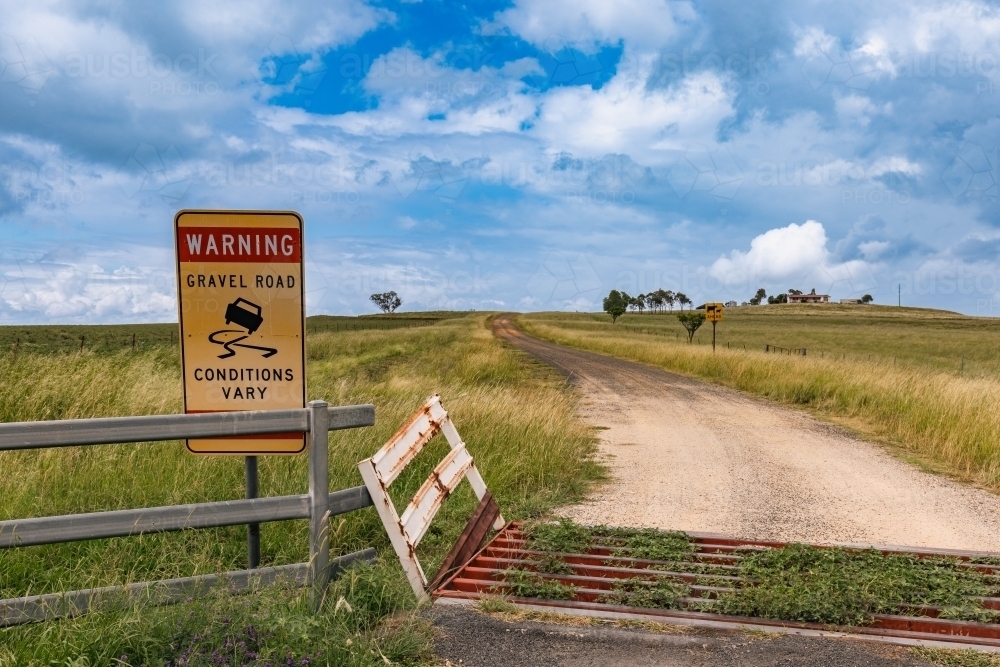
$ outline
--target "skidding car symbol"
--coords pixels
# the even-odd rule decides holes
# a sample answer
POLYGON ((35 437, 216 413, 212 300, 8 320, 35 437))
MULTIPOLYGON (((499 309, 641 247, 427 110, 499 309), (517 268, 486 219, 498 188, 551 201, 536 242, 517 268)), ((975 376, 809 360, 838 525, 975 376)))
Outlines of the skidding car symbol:
POLYGON ((263 319, 261 315, 261 307, 240 297, 236 299, 233 303, 228 304, 225 315, 225 321, 227 325, 234 322, 239 325, 247 329, 248 334, 252 335, 263 324, 263 319), (246 304, 255 310, 256 312, 240 307, 240 303, 246 304))
POLYGON ((277 349, 242 343, 261 327, 263 323, 262 310, 260 306, 241 297, 226 306, 225 321, 227 325, 234 324, 241 326, 246 330, 225 329, 213 332, 208 337, 209 342, 222 346, 226 350, 225 354, 219 355, 220 360, 234 356, 237 352, 233 347, 259 350, 263 352, 262 357, 267 358, 277 354, 277 349), (218 339, 219 335, 225 338, 225 334, 242 334, 230 340, 218 339), (245 304, 249 309, 240 305, 245 304))

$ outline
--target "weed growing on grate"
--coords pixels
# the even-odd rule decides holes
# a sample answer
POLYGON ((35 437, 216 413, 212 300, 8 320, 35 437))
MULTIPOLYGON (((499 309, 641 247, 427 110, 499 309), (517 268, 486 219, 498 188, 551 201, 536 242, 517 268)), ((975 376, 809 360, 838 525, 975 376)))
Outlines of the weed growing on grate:
POLYGON ((627 551, 629 557, 640 559, 657 560, 673 562, 688 560, 696 550, 694 545, 686 533, 679 531, 662 531, 654 529, 634 529, 599 526, 593 529, 593 534, 597 537, 610 537, 622 539, 622 545, 627 551))
POLYGON ((537 522, 530 524, 525 527, 529 547, 535 550, 560 553, 580 553, 587 550, 592 541, 593 529, 576 524, 571 518, 560 518, 556 521, 544 522, 537 522))
POLYGON ((571 599, 575 596, 576 588, 552 579, 547 579, 532 571, 521 569, 508 569, 503 572, 504 578, 509 585, 511 593, 520 597, 531 597, 547 599, 566 600, 571 599))
POLYGON ((921 559, 905 554, 883 554, 876 550, 858 551, 793 544, 786 547, 748 554, 740 563, 741 574, 755 584, 721 595, 717 607, 721 613, 786 620, 848 625, 865 625, 878 613, 906 613, 906 605, 934 605, 944 607, 947 617, 974 620, 995 616, 975 604, 974 597, 990 595, 993 590, 983 575, 950 559, 921 559))
POLYGON ((682 607, 682 599, 688 596, 691 588, 684 583, 672 581, 662 578, 655 581, 650 581, 639 578, 616 580, 612 590, 602 595, 598 601, 609 604, 648 608, 676 609, 682 607))
POLYGON ((574 574, 574 570, 562 557, 557 554, 545 552, 539 561, 536 561, 536 565, 537 571, 552 574, 574 574))

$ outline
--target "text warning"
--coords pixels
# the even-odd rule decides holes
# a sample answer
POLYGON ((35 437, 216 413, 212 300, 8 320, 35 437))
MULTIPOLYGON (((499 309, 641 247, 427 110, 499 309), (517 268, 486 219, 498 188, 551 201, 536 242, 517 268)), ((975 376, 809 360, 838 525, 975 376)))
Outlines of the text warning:
MULTIPOLYGON (((175 227, 184 405, 186 413, 305 408, 305 325, 303 279, 302 218, 295 212, 181 211, 175 218, 175 227)), ((194 453, 246 455, 299 453, 305 449, 305 434, 292 433, 230 438, 190 439, 187 448, 194 453)))

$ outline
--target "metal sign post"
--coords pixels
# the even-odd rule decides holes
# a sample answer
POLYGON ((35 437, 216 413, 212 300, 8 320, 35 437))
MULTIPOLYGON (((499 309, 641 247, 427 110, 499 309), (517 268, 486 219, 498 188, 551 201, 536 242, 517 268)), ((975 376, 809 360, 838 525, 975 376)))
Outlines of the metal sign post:
MULTIPOLYGON (((175 232, 184 406, 186 413, 305 408, 305 343, 302 235, 303 219, 295 212, 228 211, 180 211, 175 218, 175 232)), ((192 453, 255 456, 263 454, 293 454, 303 452, 307 443, 302 433, 280 433, 271 435, 236 438, 188 439, 187 446, 192 453)), ((246 461, 248 495, 256 485, 256 464, 246 461)))
POLYGON ((716 324, 723 319, 723 303, 706 303, 705 306, 706 319, 712 323, 713 327, 712 349, 714 354, 716 346, 716 324))

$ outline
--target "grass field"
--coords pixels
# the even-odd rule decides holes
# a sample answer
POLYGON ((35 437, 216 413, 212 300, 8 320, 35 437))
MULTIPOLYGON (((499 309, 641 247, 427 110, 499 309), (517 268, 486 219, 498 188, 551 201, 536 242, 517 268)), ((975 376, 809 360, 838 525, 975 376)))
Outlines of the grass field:
MULTIPOLYGON (((178 325, 174 323, 158 324, 82 325, 44 325, 0 326, 0 353, 22 354, 26 353, 81 352, 112 353, 127 349, 139 351, 174 345, 178 343, 178 325)), ((431 311, 427 312, 368 315, 357 317, 321 315, 307 318, 307 333, 312 334, 344 331, 389 330, 430 325, 446 319, 464 317, 468 313, 448 311, 431 311)))
MULTIPOLYGON (((972 317, 939 310, 877 306, 815 305, 794 305, 726 308, 723 322, 717 325, 717 346, 764 350, 767 345, 791 349, 806 349, 807 356, 844 358, 856 361, 884 361, 918 368, 963 371, 968 375, 993 376, 1000 372, 1000 319, 972 317)), ((662 336, 684 342, 685 331, 677 320, 675 314, 626 314, 615 324, 633 332, 662 336)), ((611 321, 606 315, 591 314, 560 319, 560 325, 580 328, 611 321)), ((695 344, 711 345, 712 326, 706 322, 695 335, 695 344)), ((529 317, 547 319, 546 314, 529 317)))
POLYGON ((969 317, 941 311, 871 306, 782 305, 728 309, 717 331, 717 352, 711 353, 711 324, 704 324, 696 336, 696 345, 687 345, 683 329, 674 314, 626 315, 615 324, 604 314, 539 313, 521 316, 518 321, 528 332, 553 341, 658 366, 782 402, 808 408, 820 416, 891 444, 929 467, 1000 491, 1000 415, 994 406, 1000 404, 1000 320, 969 317), (807 349, 806 357, 764 353, 765 344, 807 349))
MULTIPOLYGON (((308 343, 309 396, 336 404, 375 403, 377 426, 331 434, 331 489, 361 484, 355 463, 374 452, 429 395, 438 391, 507 517, 527 517, 581 496, 603 472, 593 460, 594 435, 573 420, 573 400, 557 379, 492 338, 483 315, 461 315, 407 327, 311 333, 308 343)), ((369 546, 380 548, 380 563, 374 568, 362 568, 331 588, 330 602, 318 620, 307 613, 299 590, 268 589, 236 600, 226 598, 159 609, 140 608, 0 631, 0 665, 209 665, 212 651, 253 644, 256 657, 235 664, 263 665, 291 651, 318 664, 385 664, 384 660, 419 663, 428 645, 427 629, 402 612, 412 605, 412 597, 374 511, 367 509, 333 520, 332 541, 334 555, 369 546), (352 612, 333 604, 343 595, 352 612), (174 662, 187 651, 187 662, 174 662)), ((194 457, 175 442, 0 454, 0 519, 238 498, 243 494, 242 458, 194 457)), ((61 351, 57 343, 0 355, 0 421, 169 413, 181 409, 178 351, 162 338, 150 337, 148 346, 137 348, 61 351)), ((0 597, 5 597, 245 568, 245 529, 229 528, 0 551, 0 597)), ((465 484, 449 501, 420 548, 426 571, 433 572, 475 504, 465 484)), ((263 564, 297 563, 307 558, 307 524, 302 520, 262 526, 263 564)), ((261 495, 303 493, 307 487, 305 457, 274 457, 261 459, 261 495)), ((413 493, 448 447, 437 441, 393 486, 398 501, 413 493)), ((46 332, 34 327, 37 341, 59 340, 63 327, 46 332)))

